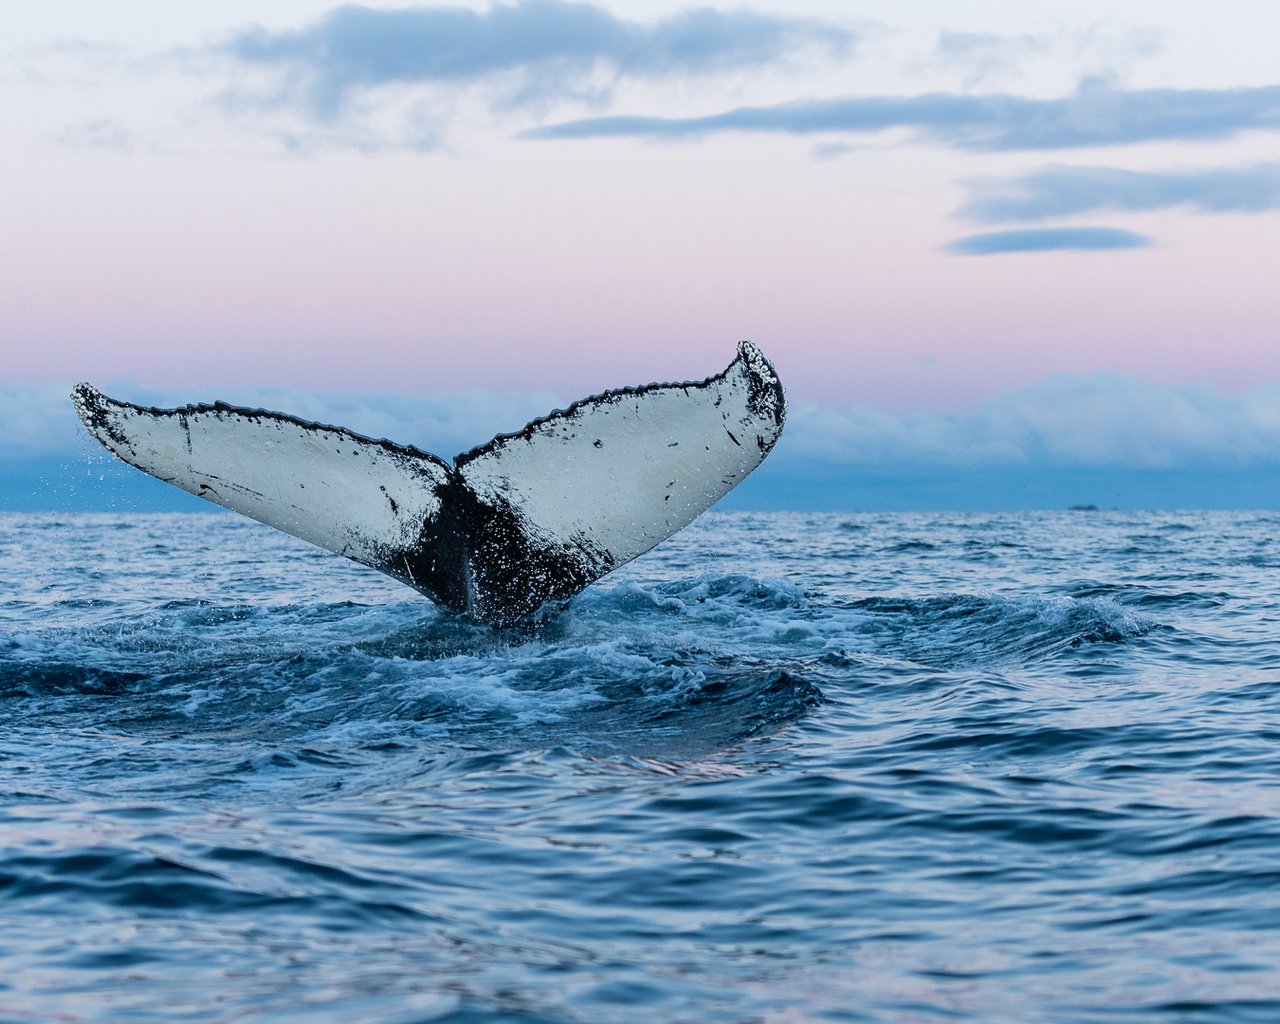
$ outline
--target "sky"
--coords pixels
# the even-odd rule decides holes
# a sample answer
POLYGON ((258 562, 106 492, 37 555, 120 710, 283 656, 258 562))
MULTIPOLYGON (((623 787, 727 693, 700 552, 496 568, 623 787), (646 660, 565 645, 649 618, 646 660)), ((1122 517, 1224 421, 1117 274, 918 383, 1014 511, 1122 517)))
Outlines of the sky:
POLYGON ((64 395, 84 378, 125 399, 173 404, 219 399, 283 409, 450 455, 584 395, 614 386, 705 377, 728 364, 739 338, 751 338, 772 358, 787 389, 791 417, 776 453, 732 501, 743 507, 1280 506, 1280 146, 1280 74, 1274 58, 1280 11, 1270 0, 1190 2, 806 2, 738 4, 512 2, 334 5, 307 0, 191 5, 145 0, 50 0, 4 16, 0 63, 6 201, 1 206, 0 507, 189 507, 91 455, 64 395))

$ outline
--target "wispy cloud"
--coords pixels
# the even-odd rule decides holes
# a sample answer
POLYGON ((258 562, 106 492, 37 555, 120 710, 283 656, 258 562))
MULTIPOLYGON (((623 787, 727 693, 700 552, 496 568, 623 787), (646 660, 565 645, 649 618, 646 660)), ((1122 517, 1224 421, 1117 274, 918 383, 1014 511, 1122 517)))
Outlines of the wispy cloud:
POLYGON ((131 152, 139 146, 139 139, 120 120, 112 118, 84 120, 67 126, 53 136, 58 145, 74 150, 125 153, 131 152))
POLYGON ((1192 141, 1224 139, 1248 130, 1280 130, 1280 86, 1227 89, 1125 89, 1088 81, 1070 96, 1048 99, 1002 94, 929 93, 916 96, 876 96, 797 101, 768 106, 742 107, 701 117, 606 116, 563 122, 527 132, 527 138, 557 139, 621 136, 665 138, 697 137, 729 132, 862 134, 896 128, 916 129, 920 139, 960 149, 990 151, 1043 150, 1175 140, 1192 141))
POLYGON ((1139 248, 1151 245, 1153 241, 1146 236, 1127 230, 1104 227, 1053 227, 1009 230, 971 235, 957 239, 944 246, 944 251, 959 255, 985 255, 1072 250, 1077 251, 1098 251, 1139 248))
POLYGON ((932 67, 964 73, 964 87, 1019 72, 1030 61, 1042 61, 1056 57, 1064 58, 1083 73, 1093 75, 1113 75, 1132 66, 1135 60, 1159 53, 1163 48, 1163 35, 1156 30, 1106 22, 1098 22, 1073 31, 1009 34, 980 31, 945 31, 939 34, 932 57, 932 67))
POLYGON ((35 44, 30 44, 0 52, 0 84, 14 83, 31 86, 71 85, 81 88, 96 89, 106 82, 138 69, 138 65, 151 66, 152 58, 141 56, 123 44, 73 38, 64 38, 35 44))
POLYGON ((1162 172, 1141 172, 1109 167, 1055 166, 1013 178, 984 178, 967 182, 971 196, 958 212, 962 217, 986 223, 1038 220, 1106 211, 1145 211, 1180 206, 1204 213, 1256 212, 1280 209, 1280 164, 1269 163, 1250 166, 1162 172))
POLYGON ((988 78, 1009 72, 1031 57, 1044 55, 1053 48, 1053 37, 1042 34, 1003 35, 983 32, 945 31, 940 34, 934 49, 933 60, 935 64, 947 69, 959 69, 966 72, 965 83, 968 87, 988 78))
POLYGON ((818 20, 761 14, 746 10, 693 9, 649 23, 625 20, 596 5, 558 0, 522 0, 478 12, 467 8, 418 6, 387 9, 352 5, 334 8, 312 24, 290 31, 249 30, 238 33, 218 48, 239 64, 280 73, 278 101, 302 106, 316 117, 332 117, 356 97, 381 87, 418 84, 459 85, 506 75, 519 77, 518 95, 535 96, 577 89, 588 76, 601 69, 610 75, 640 77, 701 75, 719 71, 758 67, 785 60, 816 47, 836 56, 845 53, 856 41, 850 30, 818 20))

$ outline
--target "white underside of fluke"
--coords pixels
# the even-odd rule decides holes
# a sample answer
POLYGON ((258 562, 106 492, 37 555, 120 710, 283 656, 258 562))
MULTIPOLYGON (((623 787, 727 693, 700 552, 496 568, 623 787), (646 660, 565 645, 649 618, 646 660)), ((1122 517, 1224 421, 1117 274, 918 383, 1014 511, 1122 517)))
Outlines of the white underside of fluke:
MULTIPOLYGON (((86 421, 95 437, 121 459, 168 483, 329 550, 368 563, 382 552, 416 543, 421 521, 437 514, 441 507, 434 486, 446 482, 450 468, 437 458, 389 449, 342 429, 304 423, 271 413, 217 406, 168 411, 142 409, 94 394, 98 405, 106 409, 106 422, 100 427, 86 421)), ((88 396, 78 390, 75 397, 83 419, 88 396)))
POLYGON ((519 509, 528 522, 550 538, 581 538, 613 555, 616 565, 630 560, 680 530, 736 486, 761 463, 780 431, 780 422, 751 409, 752 371, 741 359, 709 383, 674 385, 615 392, 585 401, 530 425, 518 434, 501 437, 456 460, 461 479, 484 499, 504 499, 519 509))
POLYGON ((85 383, 74 389, 73 402, 90 433, 121 459, 164 481, 295 536, 389 573, 448 605, 497 625, 514 621, 551 599, 563 599, 676 532, 722 497, 761 463, 782 431, 784 396, 772 365, 746 341, 725 372, 702 381, 624 389, 593 396, 458 456, 453 467, 430 453, 281 414, 218 404, 153 410, 108 398, 85 383))

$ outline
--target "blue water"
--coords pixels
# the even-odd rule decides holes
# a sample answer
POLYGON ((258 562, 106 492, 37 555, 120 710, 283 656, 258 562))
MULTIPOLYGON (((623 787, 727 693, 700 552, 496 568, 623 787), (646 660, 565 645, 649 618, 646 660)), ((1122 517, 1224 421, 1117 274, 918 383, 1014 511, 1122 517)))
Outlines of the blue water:
POLYGON ((566 612, 516 633, 464 622, 378 575, 231 515, 8 515, 0 527, 0 1021, 467 1022, 1195 1022, 1280 1021, 1280 513, 1040 513, 1036 514, 712 515, 579 597, 566 612))

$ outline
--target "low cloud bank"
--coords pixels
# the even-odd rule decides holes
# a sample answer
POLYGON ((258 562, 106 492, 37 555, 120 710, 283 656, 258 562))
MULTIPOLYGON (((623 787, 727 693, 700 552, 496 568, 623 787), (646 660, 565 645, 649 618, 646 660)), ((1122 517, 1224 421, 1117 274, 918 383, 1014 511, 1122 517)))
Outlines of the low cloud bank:
POLYGON ((1055 375, 1028 387, 1005 392, 981 404, 968 416, 947 416, 924 413, 896 417, 864 408, 836 411, 800 402, 791 410, 786 440, 790 457, 849 466, 1027 466, 1161 469, 1188 467, 1246 468, 1263 465, 1280 466, 1280 383, 1269 383, 1242 395, 1226 396, 1206 385, 1166 388, 1131 377, 1103 373, 1092 375, 1055 375))
MULTIPOLYGON (((961 417, 924 412, 897 416, 861 406, 843 410, 821 407, 792 394, 787 426, 777 457, 812 459, 837 465, 1000 465, 1042 463, 1056 465, 1167 468, 1183 464, 1233 466, 1280 463, 1280 382, 1267 383, 1241 395, 1224 395, 1205 384, 1168 388, 1127 376, 1099 372, 1092 375, 1054 375, 1026 387, 1002 392, 961 417)), ((119 386, 105 390, 139 404, 169 407, 215 398, 248 407, 271 409, 415 446, 447 458, 486 441, 497 432, 516 432, 529 421, 567 403, 548 394, 498 395, 482 391, 430 397, 404 395, 219 388, 214 395, 119 386)), ((77 422, 64 386, 0 390, 0 436, 6 438, 0 461, 75 454, 97 448, 77 422)))
MULTIPOLYGON (((879 507, 1027 507, 1029 481, 1041 480, 1042 503, 1055 504, 1055 488, 1071 480, 1146 479, 1153 506, 1167 492, 1166 505, 1230 505, 1232 492, 1251 504, 1268 501, 1272 490, 1230 490, 1230 479, 1267 483, 1280 494, 1280 381, 1227 396, 1204 384, 1170 389, 1127 376, 1101 374, 1052 376, 1028 387, 1000 393, 962 417, 929 413, 894 415, 859 406, 842 410, 817 406, 793 394, 787 427, 774 455, 730 505, 740 507, 808 507, 825 502, 843 507, 868 507, 873 498, 859 488, 874 480, 879 507)), ((6 442, 0 457, 0 509, 118 507, 118 496, 133 488, 133 508, 200 506, 114 462, 79 427, 63 386, 0 390, 0 434, 6 442), (105 486, 93 481, 104 472, 105 486)), ((415 446, 448 458, 565 404, 546 394, 504 396, 481 392, 437 397, 224 389, 216 397, 118 386, 107 390, 142 404, 172 406, 213 397, 256 408, 271 408, 415 446)))

